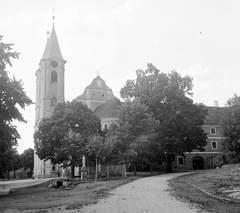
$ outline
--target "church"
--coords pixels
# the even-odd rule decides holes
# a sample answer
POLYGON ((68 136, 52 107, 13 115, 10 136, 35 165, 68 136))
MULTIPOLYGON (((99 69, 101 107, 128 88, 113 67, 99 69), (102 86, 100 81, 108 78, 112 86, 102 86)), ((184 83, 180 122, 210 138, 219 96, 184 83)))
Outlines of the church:
MULTIPOLYGON (((42 118, 52 115, 54 109, 57 104, 65 101, 64 93, 65 69, 65 65, 67 61, 63 58, 60 48, 53 22, 53 26, 49 37, 41 60, 40 61, 38 70, 36 72, 36 95, 35 118, 35 131, 42 118)), ((177 156, 173 161, 173 171, 182 171, 194 169, 201 169, 214 168, 215 164, 222 153, 222 148, 221 144, 223 138, 221 134, 221 127, 216 115, 220 113, 218 112, 222 109, 216 105, 212 107, 207 107, 209 115, 206 119, 204 126, 202 127, 208 135, 208 143, 205 148, 205 152, 200 152, 196 150, 190 153, 186 153, 184 158, 181 156, 177 156)), ((109 88, 104 80, 98 75, 85 89, 82 94, 75 99, 85 104, 101 119, 102 128, 107 128, 118 119, 118 114, 117 109, 121 104, 120 100, 115 97, 111 88, 109 88)), ((43 178, 61 176, 66 176, 66 171, 57 165, 53 165, 48 161, 40 160, 36 154, 34 154, 34 178, 43 178)), ((166 163, 163 159, 163 161, 156 162, 155 168, 162 170, 166 169, 166 163)), ((75 174, 79 173, 79 168, 75 168, 75 174)))
MULTIPOLYGON (((57 104, 65 101, 64 93, 65 87, 64 83, 65 77, 65 65, 67 61, 63 57, 60 48, 55 29, 54 23, 41 60, 40 61, 38 70, 36 72, 36 95, 35 118, 35 125, 34 129, 37 129, 37 127, 42 118, 50 116, 53 112, 55 107, 57 104)), ((85 104, 101 119, 102 128, 108 128, 112 123, 118 119, 117 108, 120 104, 120 100, 115 97, 111 88, 109 88, 104 80, 98 75, 93 79, 90 85, 86 87, 83 93, 76 98, 76 100, 85 104)), ((34 154, 34 178, 44 178, 57 176, 62 175, 66 175, 64 170, 57 165, 53 165, 48 161, 40 160, 36 154, 34 154)), ((75 174, 79 173, 79 168, 76 168, 75 174)))

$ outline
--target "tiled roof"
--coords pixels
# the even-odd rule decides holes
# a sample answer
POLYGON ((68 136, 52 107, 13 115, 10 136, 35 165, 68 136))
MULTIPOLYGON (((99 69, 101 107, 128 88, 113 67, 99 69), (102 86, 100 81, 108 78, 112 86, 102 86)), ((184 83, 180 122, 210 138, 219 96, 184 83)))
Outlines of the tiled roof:
POLYGON ((210 124, 220 125, 223 114, 225 110, 225 107, 208 107, 210 106, 206 107, 208 111, 208 116, 206 118, 204 123, 207 124, 212 125, 210 124))
POLYGON ((56 57, 62 60, 63 60, 63 59, 60 49, 57 37, 54 26, 53 26, 50 36, 50 37, 47 42, 44 52, 43 57, 41 58, 46 59, 48 59, 52 57, 56 57))
POLYGON ((94 114, 98 117, 100 118, 109 117, 118 117, 119 115, 119 108, 121 105, 121 103, 119 99, 115 97, 111 99, 103 104, 99 106, 94 110, 94 114))

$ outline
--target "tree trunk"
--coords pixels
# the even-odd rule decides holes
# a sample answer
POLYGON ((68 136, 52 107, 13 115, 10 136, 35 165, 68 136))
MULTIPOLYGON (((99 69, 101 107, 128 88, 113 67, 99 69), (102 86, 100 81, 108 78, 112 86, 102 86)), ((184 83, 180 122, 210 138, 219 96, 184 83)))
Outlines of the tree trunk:
POLYGON ((153 170, 151 162, 149 162, 150 170, 151 174, 153 174, 153 170))
POLYGON ((71 176, 73 179, 75 175, 75 171, 73 170, 75 170, 75 166, 71 166, 71 176))
POLYGON ((134 176, 138 175, 137 174, 137 170, 136 172, 137 168, 137 164, 135 163, 133 164, 134 168, 134 176))
POLYGON ((126 165, 124 161, 124 177, 126 178, 127 177, 126 172, 126 165))
POLYGON ((97 160, 97 155, 95 161, 96 159, 96 166, 95 179, 95 183, 97 180, 97 176, 98 174, 97 169, 98 171, 97 165, 98 167, 97 160))
POLYGON ((168 173, 172 173, 173 172, 172 167, 172 155, 171 154, 167 154, 167 165, 166 172, 168 173))
POLYGON ((107 179, 109 179, 109 166, 107 164, 107 179))

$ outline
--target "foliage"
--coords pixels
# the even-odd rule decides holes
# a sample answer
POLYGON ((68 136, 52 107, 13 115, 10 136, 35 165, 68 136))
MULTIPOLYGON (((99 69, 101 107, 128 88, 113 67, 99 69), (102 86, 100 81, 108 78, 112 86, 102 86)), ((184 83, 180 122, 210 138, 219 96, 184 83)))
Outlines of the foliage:
POLYGON ((108 143, 112 144, 112 152, 111 154, 113 163, 123 164, 127 163, 131 163, 134 165, 139 162, 143 162, 143 160, 147 160, 156 155, 157 149, 152 149, 153 144, 155 143, 154 139, 156 135, 155 134, 155 130, 157 123, 148 112, 148 108, 143 104, 141 104, 136 98, 135 100, 126 102, 120 107, 119 114, 119 119, 117 125, 113 125, 109 131, 107 135, 107 139, 108 143))
POLYGON ((227 161, 231 163, 239 163, 240 161, 240 104, 239 106, 240 97, 235 94, 234 95, 234 96, 227 101, 227 106, 225 109, 225 113, 223 116, 221 124, 222 128, 222 133, 224 138, 223 145, 224 151, 226 158, 227 161))
POLYGON ((86 145, 86 149, 87 153, 90 157, 94 157, 95 162, 96 166, 95 180, 96 182, 98 174, 97 167, 98 163, 107 163, 107 159, 108 159, 110 155, 112 150, 112 146, 111 144, 106 142, 106 138, 103 136, 98 135, 94 135, 90 137, 88 142, 86 145))
POLYGON ((112 144, 107 142, 109 141, 105 139, 107 138, 106 137, 99 135, 92 135, 94 136, 90 136, 88 143, 86 145, 86 150, 88 154, 89 157, 94 157, 94 160, 97 156, 98 162, 99 163, 108 163, 108 158, 109 160, 112 150, 112 144))
POLYGON ((20 136, 16 128, 12 123, 13 120, 17 120, 21 122, 26 122, 19 110, 19 107, 23 109, 27 106, 31 104, 32 102, 25 92, 21 80, 17 80, 15 77, 11 78, 9 76, 9 72, 5 70, 7 65, 12 66, 10 58, 18 59, 20 53, 12 51, 13 44, 6 44, 2 42, 2 36, 0 36, 0 154, 1 152, 0 159, 0 176, 8 170, 5 166, 6 164, 4 161, 12 159, 12 154, 13 147, 17 147, 17 140, 20 136))
POLYGON ((121 90, 121 96, 126 100, 132 100, 137 99, 148 107, 148 112, 152 114, 153 118, 159 122, 156 129, 158 136, 158 143, 167 155, 168 159, 168 171, 172 171, 171 164, 171 158, 177 154, 184 155, 184 152, 190 152, 194 149, 203 150, 203 148, 207 143, 206 139, 207 139, 206 135, 201 127, 204 123, 205 116, 207 115, 207 112, 202 104, 194 104, 191 98, 192 94, 192 79, 188 76, 183 77, 175 71, 168 74, 163 73, 151 64, 148 64, 147 70, 136 70, 137 77, 136 80, 128 80, 125 85, 121 90))
POLYGON ((25 170, 30 169, 30 175, 28 176, 31 176, 33 170, 34 164, 34 149, 30 148, 26 149, 28 150, 24 150, 24 151, 20 156, 21 161, 22 165, 23 166, 25 170))
POLYGON ((6 151, 6 152, 2 154, 3 161, 0 162, 0 178, 4 178, 8 177, 9 179, 9 172, 19 169, 22 167, 21 160, 19 155, 16 149, 17 148, 11 148, 6 151))
POLYGON ((98 134, 101 130, 101 126, 100 121, 92 112, 88 107, 80 102, 72 101, 73 102, 59 103, 55 108, 52 116, 42 119, 38 126, 38 130, 34 134, 34 140, 35 144, 36 152, 40 159, 49 160, 54 164, 59 164, 63 163, 63 167, 72 166, 76 166, 81 164, 81 160, 82 156, 85 152, 85 147, 88 141, 88 139, 91 135, 98 134))

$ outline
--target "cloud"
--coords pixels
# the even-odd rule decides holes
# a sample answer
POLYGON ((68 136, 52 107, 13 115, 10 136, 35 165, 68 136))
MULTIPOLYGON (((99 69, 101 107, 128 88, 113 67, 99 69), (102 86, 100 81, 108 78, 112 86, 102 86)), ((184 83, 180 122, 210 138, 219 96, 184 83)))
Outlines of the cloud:
MULTIPOLYGON (((132 80, 136 79, 136 71, 130 71, 132 72, 128 72, 128 73, 125 77, 121 78, 110 79, 106 81, 109 87, 112 89, 115 96, 121 99, 120 97, 120 93, 121 87, 122 89, 125 85, 127 80, 132 80)), ((102 77, 105 79, 105 76, 102 77)))
POLYGON ((198 65, 194 66, 190 66, 190 67, 186 69, 178 70, 179 73, 183 75, 188 75, 193 78, 193 94, 194 92, 193 98, 195 102, 203 102, 203 99, 205 105, 211 106, 213 105, 213 101, 218 100, 221 106, 223 106, 226 102, 228 98, 232 97, 235 91, 239 90, 240 87, 238 82, 233 78, 232 77, 228 71, 221 67, 217 67, 205 66, 205 67, 198 65))

